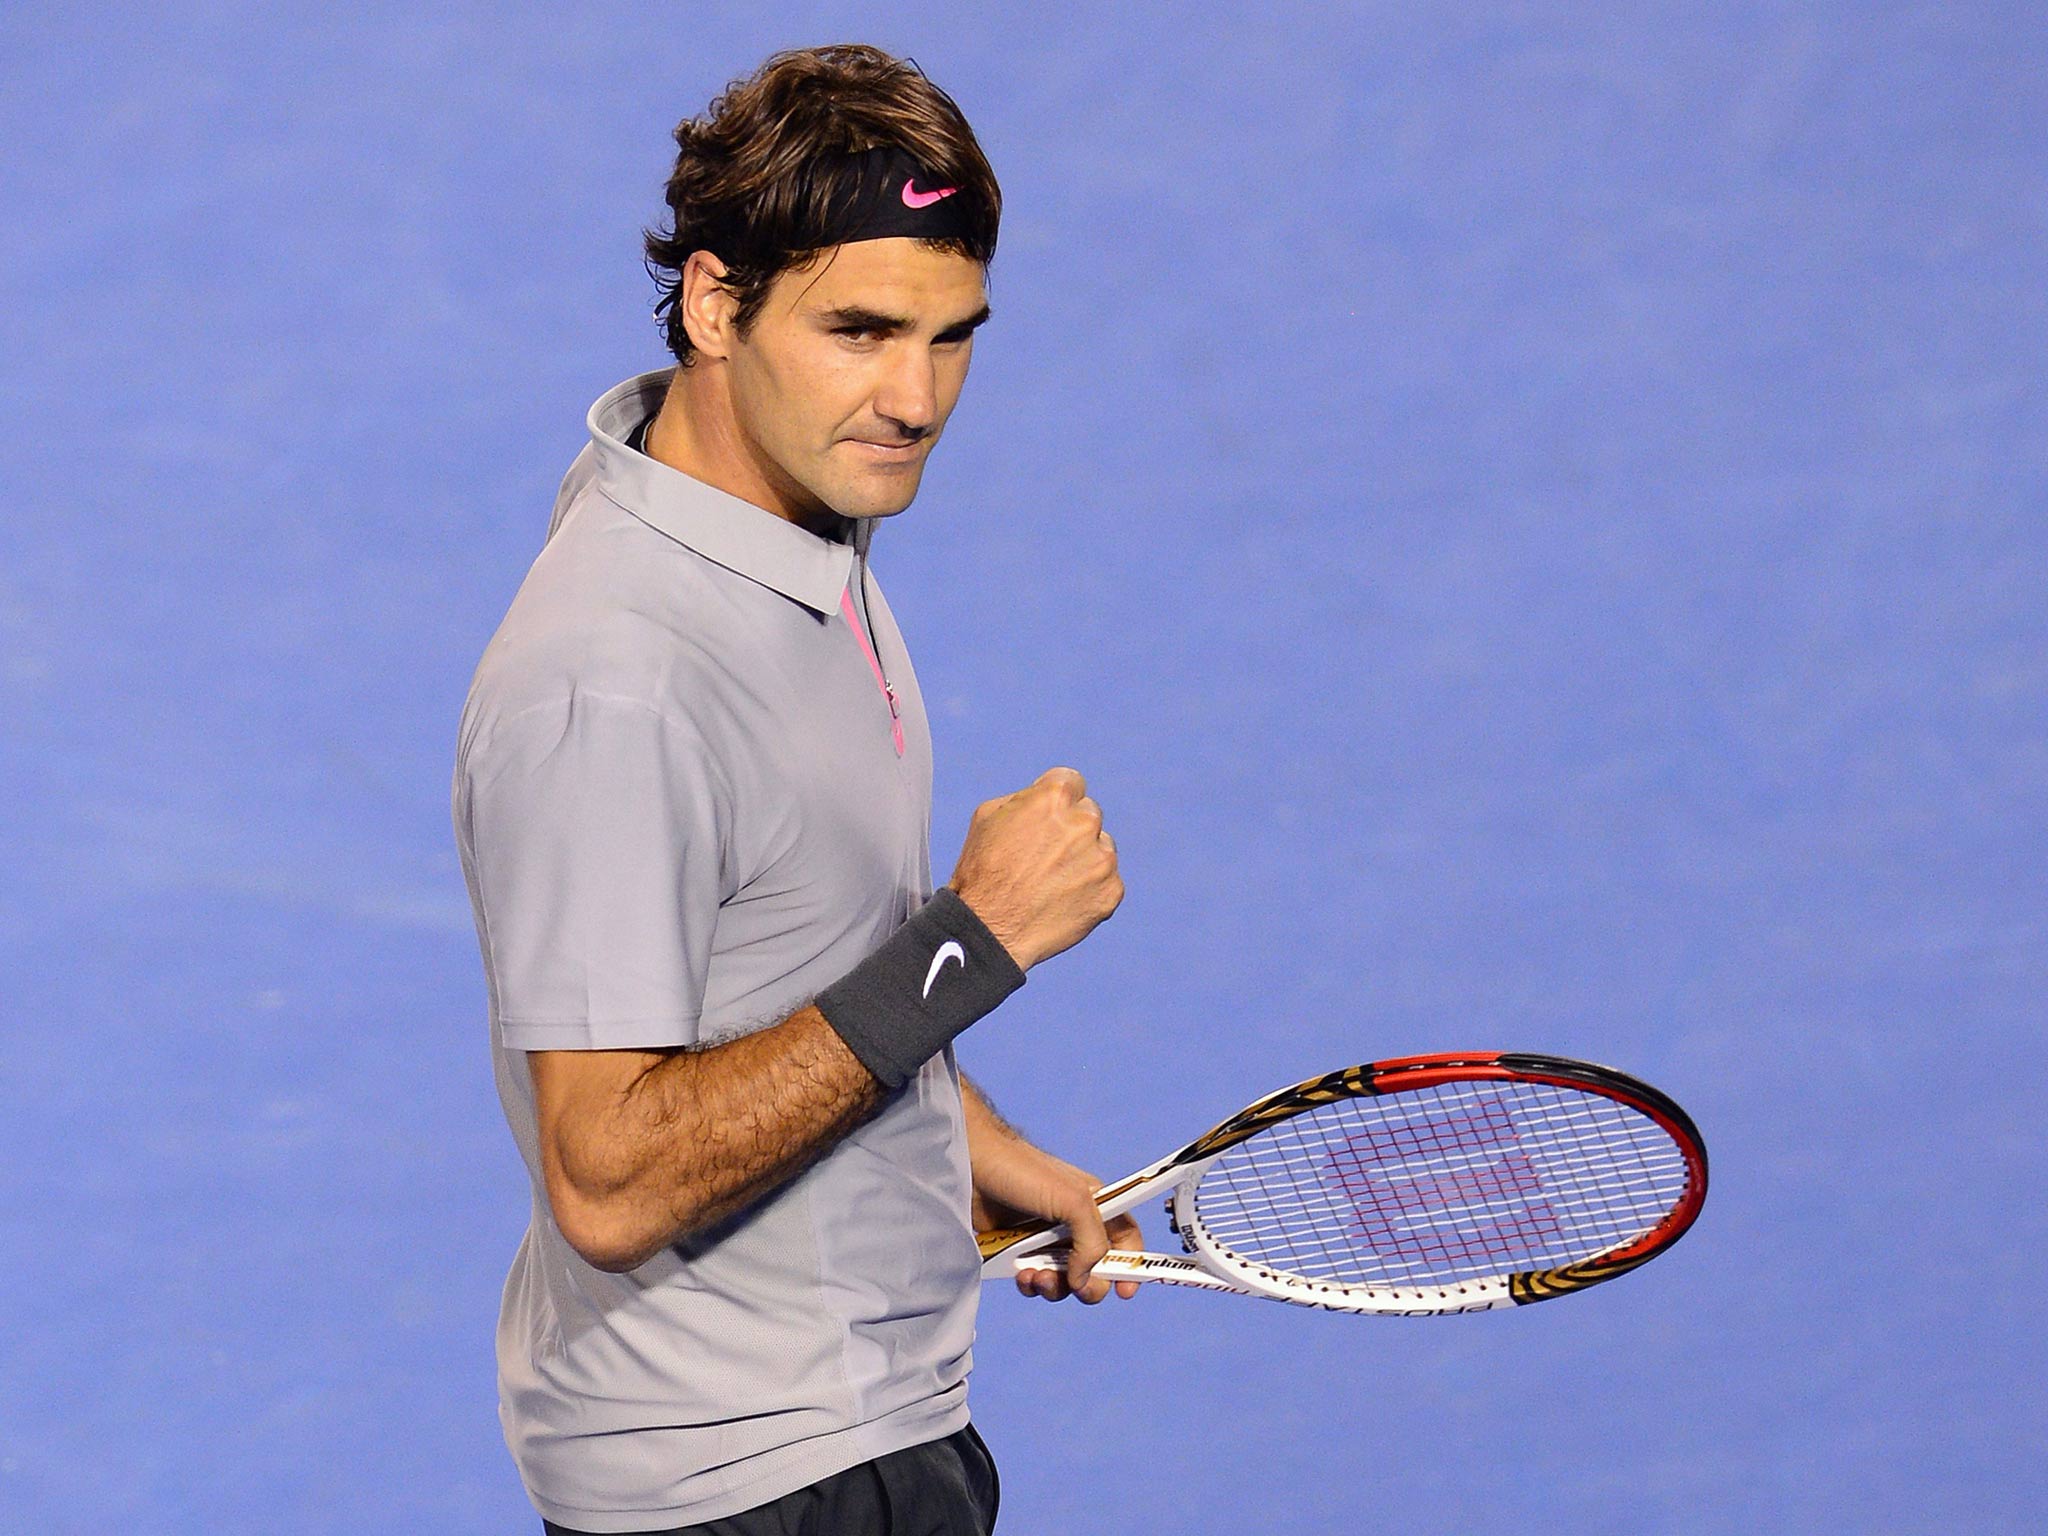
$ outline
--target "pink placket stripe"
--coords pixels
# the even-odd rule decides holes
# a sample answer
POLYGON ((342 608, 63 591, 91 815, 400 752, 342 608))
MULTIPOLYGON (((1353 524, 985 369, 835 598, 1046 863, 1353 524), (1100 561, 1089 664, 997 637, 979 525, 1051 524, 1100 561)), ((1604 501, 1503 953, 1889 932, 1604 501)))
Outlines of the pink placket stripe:
POLYGON ((858 618, 849 585, 842 593, 841 611, 859 641, 869 663, 876 682, 887 703, 891 721, 892 738, 896 755, 902 757, 905 750, 905 741, 897 699, 884 674, 876 651, 869 636, 858 618))

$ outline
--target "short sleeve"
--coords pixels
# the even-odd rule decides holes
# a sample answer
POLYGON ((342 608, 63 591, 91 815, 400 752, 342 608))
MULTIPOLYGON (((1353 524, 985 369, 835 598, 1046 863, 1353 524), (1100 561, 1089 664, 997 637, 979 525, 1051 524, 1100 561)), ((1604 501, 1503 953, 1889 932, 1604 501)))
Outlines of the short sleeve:
POLYGON ((719 905, 726 893, 724 797, 708 753, 693 729, 638 702, 577 693, 561 701, 528 707, 472 742, 458 774, 458 819, 469 846, 473 895, 502 1038, 514 1050, 664 1048, 696 1042, 719 905))

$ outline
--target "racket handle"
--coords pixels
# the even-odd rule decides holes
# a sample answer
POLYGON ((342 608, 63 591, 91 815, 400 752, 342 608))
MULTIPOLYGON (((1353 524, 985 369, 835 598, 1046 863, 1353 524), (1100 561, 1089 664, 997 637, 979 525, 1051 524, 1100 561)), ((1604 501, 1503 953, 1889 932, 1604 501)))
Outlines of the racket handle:
MULTIPOLYGON (((1152 1282, 1234 1292, 1240 1292, 1240 1287, 1212 1273, 1189 1258, 1153 1253, 1112 1250, 1096 1263, 1091 1272, 1092 1278, 1117 1281, 1152 1282)), ((1064 1272, 1065 1254, 1042 1252, 1019 1257, 1014 1262, 1014 1272, 1064 1272)))

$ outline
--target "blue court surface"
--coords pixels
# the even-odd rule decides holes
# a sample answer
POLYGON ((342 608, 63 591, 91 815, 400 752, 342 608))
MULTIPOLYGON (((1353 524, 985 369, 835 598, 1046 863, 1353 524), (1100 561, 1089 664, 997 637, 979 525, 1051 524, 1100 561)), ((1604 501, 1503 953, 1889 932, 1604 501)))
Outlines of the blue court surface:
POLYGON ((0 1126, 0 1527, 27 1532, 537 1532, 495 1423, 491 1330, 527 1187, 491 1087, 482 976, 446 806, 456 720, 472 667, 536 550, 591 399, 663 357, 638 256, 682 117, 775 48, 860 38, 913 56, 964 105, 1004 182, 1008 210, 972 380, 916 505, 877 539, 876 566, 913 645, 938 744, 937 864, 944 878, 973 805, 1063 761, 1085 771, 1119 841, 1130 893, 1117 917, 961 1042, 965 1067, 1042 1144, 1113 1178, 1272 1087, 1358 1059, 1509 1046, 1606 1060, 1668 1089, 1700 1121, 1715 1163, 1703 1220, 1667 1259, 1578 1299, 1480 1318, 1377 1321, 1162 1289, 1091 1311, 986 1291, 972 1402, 1004 1469, 1006 1531, 2004 1532, 2037 1530, 2047 1496, 2042 1099, 2048 892, 2048 28, 2022 4, 1276 4, 1252 7, 10 4, 0 16, 0 1126))

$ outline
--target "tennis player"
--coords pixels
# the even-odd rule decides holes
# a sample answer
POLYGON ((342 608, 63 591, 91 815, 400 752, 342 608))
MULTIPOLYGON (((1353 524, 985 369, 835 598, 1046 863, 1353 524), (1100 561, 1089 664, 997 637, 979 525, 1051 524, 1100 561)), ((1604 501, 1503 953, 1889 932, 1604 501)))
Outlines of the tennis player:
MULTIPOLYGON (((1136 1225, 1097 1217, 1092 1178, 1024 1141, 958 1072, 951 1042, 1023 984, 1027 970, 1083 939, 1122 899, 1115 851, 1080 775, 1062 767, 976 811, 950 884, 934 893, 929 866, 931 747, 917 680, 867 556, 876 522, 908 507, 965 381, 997 236, 1001 194, 957 106, 913 66, 863 46, 780 54, 678 129, 668 228, 647 237, 673 368, 629 380, 600 397, 559 494, 550 535, 478 668, 461 726, 453 809, 487 974, 498 1089, 534 1189, 531 1225, 508 1277, 498 1335, 502 1426, 547 1532, 985 1533, 996 1517, 996 1470, 968 1419, 967 1386, 979 1280, 975 1231, 1043 1214, 1073 1226, 1072 1285, 1090 1302, 1110 1289, 1088 1271, 1108 1246, 1138 1247, 1136 1225)), ((1058 1300, 1068 1281, 1041 1275, 1019 1285, 1058 1300)))

